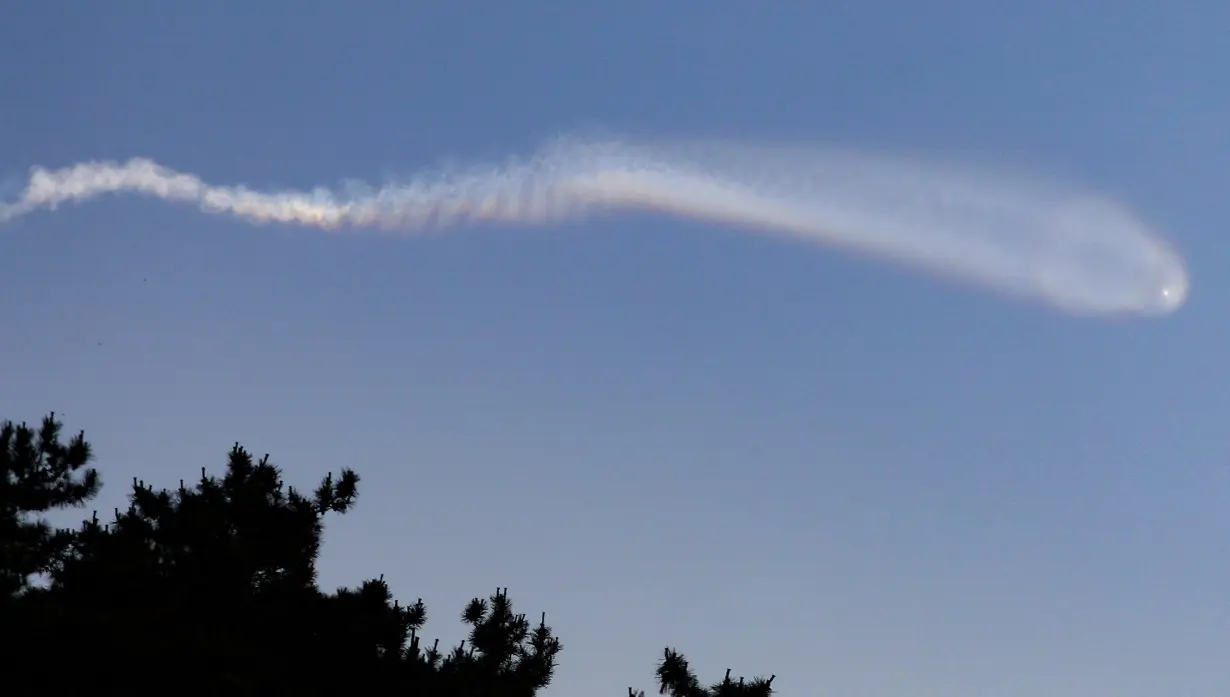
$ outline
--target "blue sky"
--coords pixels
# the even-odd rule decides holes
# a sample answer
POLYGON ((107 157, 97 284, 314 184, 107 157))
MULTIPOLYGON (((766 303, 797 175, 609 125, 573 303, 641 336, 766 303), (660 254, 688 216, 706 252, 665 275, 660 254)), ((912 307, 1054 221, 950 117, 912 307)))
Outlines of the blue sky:
POLYGON ((273 456, 293 484, 312 485, 327 470, 353 465, 364 478, 359 508, 331 524, 320 570, 328 588, 384 573, 401 599, 427 601, 434 633, 455 641, 462 602, 503 585, 527 613, 545 612, 567 645, 552 695, 617 695, 629 685, 648 688, 663 645, 679 646, 710 681, 729 666, 738 674, 775 673, 781 694, 934 697, 1227 695, 1229 423, 1227 291, 1230 119, 1230 5, 1212 0, 1130 0, 738 2, 328 2, 275 0, 100 3, 12 0, 0 25, 0 178, 88 159, 145 156, 216 182, 295 188, 408 173, 448 156, 495 157, 526 151, 558 131, 594 125, 646 135, 790 139, 1026 159, 1082 176, 1159 221, 1189 259, 1194 285, 1188 306, 1165 320, 1081 320, 841 254, 648 215, 617 216, 540 230, 489 228, 416 238, 254 226, 147 199, 115 198, 30 216, 0 232, 1 418, 33 420, 54 409, 95 443, 106 485, 98 509, 121 503, 132 475, 163 486, 222 464, 232 441, 273 456))

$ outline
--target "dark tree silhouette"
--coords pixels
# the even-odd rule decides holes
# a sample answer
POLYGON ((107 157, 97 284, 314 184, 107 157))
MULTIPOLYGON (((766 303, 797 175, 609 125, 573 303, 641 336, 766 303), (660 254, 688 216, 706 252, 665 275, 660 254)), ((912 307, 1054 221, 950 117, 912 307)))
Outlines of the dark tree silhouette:
POLYGON ((80 504, 97 494, 100 479, 94 470, 72 477, 91 457, 82 434, 63 446, 58 439, 60 424, 50 415, 37 435, 28 427, 6 425, 1 434, 6 478, 1 489, 0 576, 6 583, 3 611, 6 635, 20 638, 18 645, 0 647, 3 664, 41 667, 4 675, 0 694, 116 694, 340 695, 366 691, 447 697, 532 697, 550 682, 562 644, 542 619, 534 625, 515 611, 505 589, 470 603, 461 617, 470 627, 468 639, 451 651, 422 646, 420 634, 428 616, 421 599, 406 607, 394 600, 382 576, 329 594, 316 587, 316 567, 326 515, 347 513, 357 499, 359 476, 351 469, 327 475, 310 496, 284 485, 280 470, 266 457, 258 461, 236 443, 221 478, 202 473, 198 482, 161 491, 134 479, 128 507, 104 525, 96 514, 75 530, 55 530, 29 516, 57 506, 80 504), (51 656, 73 656, 75 670, 50 673, 51 656), (135 667, 157 667, 160 674, 180 676, 171 684, 145 676, 135 667), (45 587, 31 586, 25 578, 43 572, 49 580, 45 587))
MULTIPOLYGON (((38 430, 6 422, 0 430, 0 622, 7 640, 0 644, 0 695, 293 695, 300 697, 373 693, 430 697, 534 697, 551 682, 562 645, 542 616, 536 624, 516 612, 505 588, 470 602, 460 617, 469 628, 467 639, 449 651, 421 640, 428 613, 421 598, 406 607, 395 601, 383 576, 327 594, 318 587, 316 568, 326 515, 349 512, 358 497, 359 476, 348 468, 326 476, 309 496, 283 484, 281 472, 266 456, 258 461, 236 443, 220 478, 203 471, 196 483, 162 491, 134 479, 127 509, 115 511, 111 523, 101 523, 96 513, 75 530, 55 530, 38 516, 58 507, 82 505, 99 493, 98 472, 84 468, 93 455, 82 433, 61 444, 61 425, 52 413, 38 430), (37 574, 48 580, 44 585, 29 582, 37 574)), ((701 686, 682 655, 668 648, 657 673, 661 693, 677 697, 769 697, 771 680, 724 681, 708 688, 701 686)))
MULTIPOLYGON (((731 679, 731 670, 727 670, 723 680, 706 687, 702 685, 683 654, 668 647, 664 652, 664 659, 659 663, 656 673, 659 686, 659 694, 675 697, 769 697, 773 694, 772 683, 776 676, 765 678, 756 678, 746 682, 741 676, 738 680, 731 679)), ((644 697, 644 691, 635 691, 631 686, 628 690, 628 697, 644 697)))
POLYGON ((7 599, 26 590, 33 575, 49 572, 68 546, 71 536, 63 531, 56 531, 40 516, 52 510, 81 505, 96 495, 101 485, 95 469, 83 469, 92 458, 91 448, 81 432, 65 444, 60 442, 61 424, 52 413, 45 418, 38 430, 24 424, 16 425, 9 420, 0 425, 0 599, 7 599))

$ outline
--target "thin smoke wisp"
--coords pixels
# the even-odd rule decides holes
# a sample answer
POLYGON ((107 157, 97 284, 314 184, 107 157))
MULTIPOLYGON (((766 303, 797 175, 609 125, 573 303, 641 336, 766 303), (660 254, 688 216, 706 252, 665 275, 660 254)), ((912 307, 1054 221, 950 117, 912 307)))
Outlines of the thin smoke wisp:
POLYGON ((791 237, 890 261, 1020 298, 1041 301, 1070 314, 1169 314, 1187 300, 1189 281, 1183 258, 1148 224, 1122 203, 1097 194, 983 172, 848 151, 722 143, 633 142, 626 139, 571 136, 554 139, 531 156, 478 167, 438 169, 383 188, 352 187, 347 190, 261 191, 241 186, 215 185, 147 159, 85 162, 54 170, 36 166, 16 200, 0 204, 0 222, 109 194, 141 194, 256 223, 284 223, 331 230, 365 228, 416 232, 484 221, 513 224, 556 222, 623 208, 643 209, 741 227, 751 232, 791 237))

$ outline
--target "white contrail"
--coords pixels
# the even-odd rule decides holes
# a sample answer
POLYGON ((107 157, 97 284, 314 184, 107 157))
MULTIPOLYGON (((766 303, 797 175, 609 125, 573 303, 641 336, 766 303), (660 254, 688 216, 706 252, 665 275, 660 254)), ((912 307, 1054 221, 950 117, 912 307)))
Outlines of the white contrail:
POLYGON ((351 186, 349 195, 330 190, 262 192, 239 186, 216 186, 145 159, 116 162, 88 162, 57 170, 35 167, 17 201, 0 205, 0 221, 110 193, 135 192, 197 205, 206 212, 226 213, 254 222, 291 223, 329 229, 348 227, 421 230, 483 220, 518 223, 558 220, 618 207, 649 209, 787 235, 892 260, 1024 298, 1038 299, 1073 314, 1166 314, 1176 310, 1187 300, 1188 280, 1182 257, 1130 210, 1107 198, 970 170, 939 167, 845 151, 709 143, 679 144, 636 144, 617 139, 566 137, 554 140, 530 158, 479 168, 440 170, 378 189, 351 186))

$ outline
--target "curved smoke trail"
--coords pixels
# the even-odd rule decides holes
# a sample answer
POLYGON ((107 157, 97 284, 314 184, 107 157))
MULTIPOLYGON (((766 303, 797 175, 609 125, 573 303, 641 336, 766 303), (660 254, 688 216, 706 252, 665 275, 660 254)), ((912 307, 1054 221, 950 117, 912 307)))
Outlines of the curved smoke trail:
POLYGON ((895 261, 1021 297, 1037 299, 1074 314, 1166 314, 1176 310, 1187 300, 1188 280, 1183 259, 1144 222, 1117 202, 1040 185, 850 152, 743 146, 717 143, 638 145, 614 139, 558 138, 529 158, 481 168, 443 170, 418 176, 407 183, 345 194, 329 190, 262 192, 239 186, 216 186, 145 159, 117 162, 88 162, 57 170, 34 168, 18 200, 0 206, 0 221, 111 193, 133 192, 195 205, 206 212, 230 214, 249 221, 289 223, 328 229, 351 227, 421 230, 477 221, 547 222, 620 207, 649 209, 805 239, 895 261))

